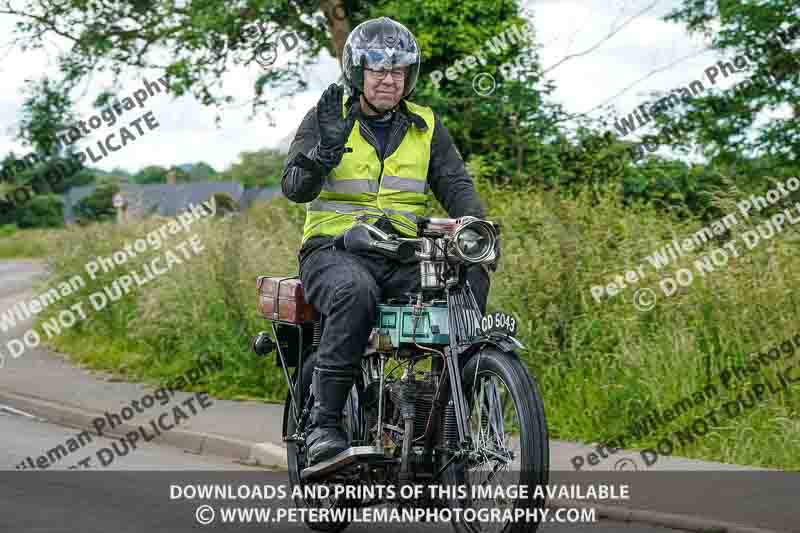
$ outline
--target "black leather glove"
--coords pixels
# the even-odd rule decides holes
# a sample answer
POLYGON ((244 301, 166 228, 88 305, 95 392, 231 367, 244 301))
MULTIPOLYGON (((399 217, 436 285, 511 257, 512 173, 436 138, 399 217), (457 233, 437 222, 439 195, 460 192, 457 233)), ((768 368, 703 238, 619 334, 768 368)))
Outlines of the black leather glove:
POLYGON ((324 92, 319 101, 316 108, 317 121, 320 138, 315 159, 328 173, 340 163, 345 150, 345 146, 351 132, 360 109, 358 98, 353 102, 345 118, 342 114, 344 94, 344 88, 337 84, 331 84, 324 92))

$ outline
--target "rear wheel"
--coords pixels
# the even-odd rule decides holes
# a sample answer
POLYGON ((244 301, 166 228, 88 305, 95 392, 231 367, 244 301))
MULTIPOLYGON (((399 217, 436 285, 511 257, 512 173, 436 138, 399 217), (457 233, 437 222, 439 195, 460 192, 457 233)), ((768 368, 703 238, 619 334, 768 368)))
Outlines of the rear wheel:
MULTIPOLYGON (((307 482, 301 479, 301 471, 308 466, 305 443, 287 442, 287 458, 290 494, 298 487, 303 491, 303 487, 312 487, 324 484, 319 482, 307 482)), ((358 389, 354 386, 350 393, 344 409, 343 424, 345 432, 350 442, 357 439, 358 425, 358 389)), ((332 497, 325 499, 318 499, 298 497, 294 498, 295 506, 299 508, 332 509, 345 507, 349 502, 343 498, 336 498, 332 497)), ((312 530, 336 533, 343 531, 351 522, 345 521, 321 521, 313 522, 305 519, 305 524, 312 530)), ((284 436, 293 435, 296 429, 296 423, 291 399, 291 395, 287 394, 283 420, 283 430, 284 436)), ((299 391, 298 397, 304 400, 311 395, 310 387, 315 358, 310 356, 304 365, 303 384, 303 391, 299 391)))
POLYGON ((467 497, 448 500, 451 508, 459 508, 463 514, 471 507, 475 516, 451 523, 458 533, 532 533, 537 529, 541 512, 546 503, 544 498, 533 498, 533 492, 537 485, 546 485, 549 477, 549 446, 544 408, 536 381, 516 356, 488 347, 473 356, 463 367, 462 381, 468 413, 468 421, 474 449, 470 460, 458 464, 454 462, 444 473, 444 484, 467 486, 467 497), (507 487, 515 485, 528 486, 528 497, 514 497, 512 493, 496 494, 496 486, 507 487), (527 512, 516 520, 502 520, 503 516, 513 515, 516 509, 527 512), (490 488, 491 496, 479 492, 490 488))

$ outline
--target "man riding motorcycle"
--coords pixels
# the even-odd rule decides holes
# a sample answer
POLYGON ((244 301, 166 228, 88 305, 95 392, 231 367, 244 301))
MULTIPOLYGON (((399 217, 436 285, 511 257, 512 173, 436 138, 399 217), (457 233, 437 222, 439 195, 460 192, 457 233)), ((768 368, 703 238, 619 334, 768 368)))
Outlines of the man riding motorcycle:
MULTIPOLYGON (((308 204, 299 263, 300 276, 307 300, 325 317, 311 385, 315 400, 310 420, 313 430, 307 440, 309 465, 328 460, 349 447, 341 426, 341 414, 355 377, 361 373, 360 363, 376 318, 376 306, 380 299, 401 297, 420 291, 420 265, 401 263, 375 253, 356 254, 335 248, 332 241, 355 223, 354 217, 340 213, 380 210, 385 214, 374 224, 387 233, 413 238, 415 234, 407 225, 416 226, 415 217, 424 216, 431 192, 453 219, 468 215, 483 218, 483 207, 472 182, 446 128, 431 109, 406 100, 415 88, 420 70, 421 56, 414 35, 399 22, 384 17, 363 22, 350 33, 344 46, 341 66, 351 96, 343 103, 343 87, 332 83, 324 92, 317 105, 305 117, 291 145, 282 179, 282 191, 291 201, 308 204)), ((489 274, 478 264, 466 272, 480 310, 484 311, 489 289, 489 274)))

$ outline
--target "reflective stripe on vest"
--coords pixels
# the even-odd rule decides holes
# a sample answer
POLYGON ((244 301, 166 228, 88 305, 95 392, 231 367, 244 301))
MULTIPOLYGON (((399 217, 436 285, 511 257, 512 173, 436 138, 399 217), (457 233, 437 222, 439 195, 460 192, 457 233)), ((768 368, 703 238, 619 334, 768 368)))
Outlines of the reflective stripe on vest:
POLYGON ((324 183, 323 190, 328 192, 342 194, 353 194, 374 193, 378 193, 378 185, 376 181, 367 179, 344 179, 332 180, 329 176, 324 183))
POLYGON ((383 176, 381 184, 385 188, 403 191, 419 193, 425 193, 427 189, 427 179, 423 180, 415 179, 403 178, 396 176, 383 176))
POLYGON ((349 203, 328 201, 316 199, 307 206, 307 211, 321 211, 347 213, 356 213, 360 212, 377 217, 385 215, 398 215, 407 218, 410 223, 416 224, 417 220, 417 216, 410 212, 390 209, 379 210, 374 208, 361 206, 349 203))
POLYGON ((431 109, 407 102, 409 110, 421 116, 428 126, 424 132, 410 124, 398 148, 383 161, 383 172, 381 172, 381 162, 374 147, 368 143, 360 133, 358 120, 354 126, 346 145, 351 151, 344 154, 340 163, 326 178, 318 198, 308 204, 303 237, 303 242, 313 236, 322 235, 335 236, 344 232, 356 222, 353 217, 339 213, 371 213, 377 216, 384 213, 402 235, 415 236, 416 218, 425 214, 430 194, 427 184, 427 177, 430 160, 430 149, 434 126, 434 115, 431 109))
MULTIPOLYGON (((378 184, 375 180, 360 178, 362 179, 333 179, 329 176, 325 181, 323 186, 323 190, 334 193, 345 194, 378 193, 378 184)), ((419 193, 425 193, 427 190, 427 180, 412 179, 395 176, 383 176, 381 180, 381 185, 386 188, 401 191, 419 193)))

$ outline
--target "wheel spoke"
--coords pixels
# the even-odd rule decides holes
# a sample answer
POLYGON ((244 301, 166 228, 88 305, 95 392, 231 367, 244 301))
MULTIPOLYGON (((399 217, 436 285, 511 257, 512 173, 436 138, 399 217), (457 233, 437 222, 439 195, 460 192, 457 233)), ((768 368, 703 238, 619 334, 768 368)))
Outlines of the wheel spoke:
MULTIPOLYGON (((516 464, 516 459, 519 455, 515 447, 514 432, 519 426, 519 418, 513 398, 507 399, 511 394, 506 384, 499 376, 487 371, 481 372, 477 370, 471 395, 474 401, 470 423, 471 430, 476 446, 477 463, 468 468, 466 474, 470 486, 491 486, 495 485, 508 486, 506 479, 512 472, 512 464, 516 464)), ((514 506, 514 501, 503 498, 497 498, 489 502, 472 502, 479 507, 493 506, 502 507, 514 506)), ((472 524, 478 527, 477 531, 501 531, 505 524, 472 524)))

